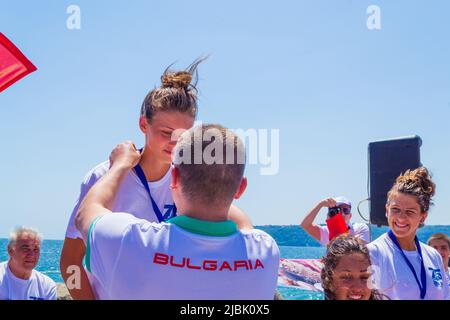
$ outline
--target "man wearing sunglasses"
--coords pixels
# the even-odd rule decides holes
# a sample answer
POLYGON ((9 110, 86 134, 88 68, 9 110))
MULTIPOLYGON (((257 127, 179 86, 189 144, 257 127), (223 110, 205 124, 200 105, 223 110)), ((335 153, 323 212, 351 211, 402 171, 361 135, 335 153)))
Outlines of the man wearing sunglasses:
POLYGON ((330 232, 327 225, 318 225, 313 222, 322 208, 327 207, 328 209, 327 219, 329 219, 336 214, 341 214, 348 228, 349 234, 360 238, 367 243, 370 242, 369 227, 363 223, 351 223, 350 220, 352 216, 351 209, 351 203, 347 198, 340 196, 341 197, 328 198, 321 201, 307 214, 301 223, 301 227, 310 235, 318 241, 321 245, 326 246, 329 242, 329 238, 330 232))

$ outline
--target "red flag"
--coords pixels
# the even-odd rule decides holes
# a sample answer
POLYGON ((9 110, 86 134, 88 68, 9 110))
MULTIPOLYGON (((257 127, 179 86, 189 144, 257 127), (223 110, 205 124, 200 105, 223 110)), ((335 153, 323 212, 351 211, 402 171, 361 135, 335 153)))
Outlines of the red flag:
POLYGON ((1 92, 17 81, 29 74, 33 72, 38 69, 20 52, 18 48, 1 33, 0 34, 0 92, 1 92))
POLYGON ((349 232, 349 228, 344 219, 341 213, 339 213, 326 220, 326 222, 329 232, 329 239, 330 241, 334 238, 342 234, 349 232))

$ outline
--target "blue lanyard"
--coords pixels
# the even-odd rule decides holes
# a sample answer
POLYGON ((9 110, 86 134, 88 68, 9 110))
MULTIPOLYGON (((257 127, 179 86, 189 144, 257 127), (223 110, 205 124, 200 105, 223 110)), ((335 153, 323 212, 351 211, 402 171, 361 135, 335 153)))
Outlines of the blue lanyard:
POLYGON ((422 252, 417 236, 415 236, 415 242, 420 257, 421 263, 421 281, 419 281, 418 277, 415 270, 413 266, 406 256, 401 248, 397 239, 391 230, 389 230, 388 234, 391 239, 396 246, 400 251, 405 261, 413 274, 418 285, 420 290, 420 295, 421 299, 424 299, 426 294, 427 289, 425 268, 423 259, 422 252))
MULTIPOLYGON (((139 164, 134 167, 134 169, 137 175, 147 192, 151 201, 152 207, 155 214, 159 222, 161 222, 165 221, 163 214, 162 214, 152 196, 148 184, 145 174, 143 170, 139 164)), ((174 213, 173 211, 173 216, 176 216, 176 208, 174 203, 173 207, 174 213)), ((140 153, 142 150, 141 148, 140 153)))

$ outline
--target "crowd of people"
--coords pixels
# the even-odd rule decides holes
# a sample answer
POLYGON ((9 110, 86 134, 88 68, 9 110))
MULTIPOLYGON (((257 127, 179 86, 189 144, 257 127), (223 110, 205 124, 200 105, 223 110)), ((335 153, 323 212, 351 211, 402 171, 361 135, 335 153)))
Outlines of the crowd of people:
MULTIPOLYGON (((131 141, 120 143, 111 153, 108 161, 101 163, 89 172, 82 183, 78 200, 69 220, 60 261, 61 275, 67 284, 72 280, 74 270, 79 270, 78 285, 67 286, 73 299, 239 299, 266 300, 273 299, 276 293, 280 256, 278 245, 269 234, 254 228, 248 216, 232 203, 245 192, 247 184, 245 176, 245 149, 242 140, 230 130, 218 124, 193 126, 197 113, 197 92, 194 80, 201 58, 183 71, 165 71, 161 78, 161 86, 151 91, 145 98, 141 108, 139 126, 145 138, 145 146, 138 150, 131 141), (210 161, 201 155, 223 155, 226 161, 210 161)), ((450 249, 450 238, 444 234, 433 235, 426 244, 419 241, 416 234, 419 227, 425 223, 436 187, 427 169, 422 167, 401 174, 387 195, 386 214, 390 231, 371 242, 368 225, 351 222, 351 202, 344 197, 328 198, 318 203, 303 219, 301 227, 327 249, 323 262, 321 277, 325 300, 431 299, 449 299, 450 274, 448 268, 450 249), (313 224, 321 208, 328 208, 326 226, 313 224)), ((0 299, 23 299, 46 300, 56 299, 56 283, 35 269, 40 253, 41 236, 35 229, 18 227, 11 235, 8 245, 9 260, 0 264, 0 299)))

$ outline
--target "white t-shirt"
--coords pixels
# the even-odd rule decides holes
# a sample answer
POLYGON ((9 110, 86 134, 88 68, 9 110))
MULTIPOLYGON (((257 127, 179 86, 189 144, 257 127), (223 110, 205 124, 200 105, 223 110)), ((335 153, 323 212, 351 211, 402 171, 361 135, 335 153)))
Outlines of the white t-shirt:
MULTIPOLYGON (((145 188, 133 170, 130 170, 122 183, 116 196, 114 205, 112 209, 113 212, 128 212, 136 217, 150 221, 159 222, 153 210, 150 198, 145 188)), ((79 206, 91 187, 108 171, 110 166, 109 160, 98 165, 87 174, 81 186, 80 194, 70 218, 65 237, 74 239, 78 238, 82 239, 82 236, 76 227, 74 222, 79 206)), ((170 168, 167 173, 158 181, 148 183, 152 197, 163 215, 167 219, 173 215, 174 208, 174 204, 170 187, 171 179, 171 172, 170 168)))
POLYGON ((449 287, 447 300, 450 300, 450 267, 447 271, 446 275, 447 279, 447 282, 449 287))
POLYGON ((26 280, 18 278, 9 270, 8 262, 2 262, 0 265, 0 300, 57 300, 56 284, 51 278, 35 270, 33 270, 30 278, 26 280))
MULTIPOLYGON (((263 299, 272 300, 276 289, 279 261, 279 249, 272 237, 266 233, 258 229, 242 231, 237 230, 229 235, 219 236, 203 235, 188 231, 171 222, 153 223, 138 219, 127 213, 105 214, 92 223, 88 237, 86 263, 98 283, 97 292, 99 299, 167 299, 171 300, 192 299, 218 300, 225 299, 263 299)), ((202 220, 201 224, 212 224, 202 220)))
POLYGON ((447 276, 447 281, 449 286, 448 295, 448 299, 450 299, 450 268, 449 268, 446 274, 447 276))
MULTIPOLYGON (((372 264, 373 272, 372 281, 375 287, 383 294, 394 300, 420 300, 420 289, 411 270, 408 266, 401 253, 386 233, 368 245, 372 264)), ((426 293, 425 300, 442 300, 448 298, 449 286, 445 273, 441 256, 435 249, 425 244, 420 242, 426 274, 427 289, 426 293)), ((415 270, 419 280, 421 267, 420 257, 417 251, 403 251, 415 270)))
MULTIPOLYGON (((370 242, 370 234, 369 229, 367 225, 363 223, 352 223, 350 226, 349 234, 353 236, 356 236, 368 243, 370 242)), ((319 241, 321 245, 326 246, 329 242, 329 231, 327 226, 323 226, 318 226, 320 230, 320 239, 319 241)))

